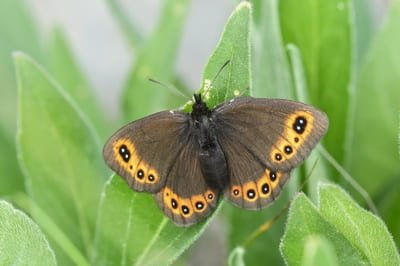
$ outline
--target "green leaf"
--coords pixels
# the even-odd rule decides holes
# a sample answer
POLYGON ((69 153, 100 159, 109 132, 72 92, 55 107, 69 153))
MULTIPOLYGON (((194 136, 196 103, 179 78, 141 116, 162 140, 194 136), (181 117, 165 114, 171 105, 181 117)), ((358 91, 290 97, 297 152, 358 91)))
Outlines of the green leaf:
POLYGON ((7 134, 14 137, 16 129, 16 116, 17 110, 16 106, 17 100, 17 94, 13 63, 12 60, 12 51, 19 50, 25 51, 33 55, 39 55, 39 44, 38 33, 33 19, 26 6, 26 1, 20 0, 0 0, 0 35, 1 37, 0 46, 0 123, 7 134))
POLYGON ((400 173, 392 177, 393 178, 392 182, 388 182, 388 186, 384 188, 380 194, 380 197, 376 200, 378 209, 381 216, 387 225, 394 238, 396 244, 400 247, 400 215, 398 215, 400 212, 400 192, 399 194, 400 188, 400 173))
POLYGON ((20 211, 13 208, 12 205, 4 201, 0 201, 0 265, 57 265, 55 256, 46 238, 37 225, 26 215, 20 211))
POLYGON ((290 74, 290 70, 283 43, 281 33, 277 0, 260 1, 260 3, 256 1, 259 6, 262 15, 259 23, 255 23, 255 28, 252 35, 254 42, 253 70, 254 94, 258 97, 292 98, 292 82, 290 74))
POLYGON ((367 260, 370 265, 400 265, 400 259, 395 245, 393 239, 382 220, 363 209, 356 203, 352 200, 348 194, 338 187, 333 185, 321 185, 319 190, 320 192, 320 209, 322 214, 328 219, 330 223, 334 224, 336 229, 342 233, 352 244, 355 248, 359 250, 367 260))
POLYGON ((152 78, 158 80, 164 83, 170 82, 173 77, 173 72, 183 28, 186 15, 188 11, 190 0, 167 0, 164 4, 162 16, 157 27, 152 36, 138 55, 133 69, 127 80, 122 98, 122 105, 126 122, 140 118, 154 112, 177 106, 182 103, 184 98, 176 96, 166 89, 157 84, 152 83, 147 79, 152 78))
POLYGON ((17 162, 15 143, 17 108, 17 93, 14 70, 12 59, 12 52, 17 49, 26 51, 35 55, 39 55, 39 41, 36 27, 32 17, 25 5, 27 1, 17 0, 2 0, 0 3, 0 148, 1 152, 0 159, 0 197, 9 196, 15 192, 24 191, 23 177, 17 162))
POLYGON ((17 159, 15 144, 15 139, 8 135, 5 129, 0 126, 0 145, 1 149, 0 156, 0 197, 9 196, 17 192, 24 190, 24 180, 18 164, 17 159))
POLYGON ((204 100, 209 108, 211 108, 220 103, 233 98, 242 93, 248 96, 249 92, 244 90, 251 88, 250 55, 250 37, 251 5, 245 1, 238 5, 236 9, 231 15, 226 24, 220 40, 208 61, 203 72, 201 92, 206 96, 204 100), (214 79, 221 68, 228 59, 230 62, 222 71, 214 81, 214 79), (211 87, 208 89, 207 88, 212 81, 211 87), (209 93, 204 93, 207 89, 209 93))
POLYGON ((304 259, 305 249, 308 238, 317 235, 323 235, 332 245, 334 249, 335 255, 338 259, 339 265, 361 265, 367 263, 366 258, 362 256, 359 251, 343 234, 324 217, 308 199, 304 194, 300 193, 293 201, 290 208, 288 220, 287 219, 286 231, 282 239, 280 247, 281 251, 284 256, 287 263, 291 265, 300 265, 304 259))
POLYGON ((120 176, 113 175, 107 183, 104 189, 102 196, 96 233, 95 250, 92 265, 108 265, 112 264, 125 265, 169 265, 187 248, 199 237, 207 225, 210 219, 193 226, 186 228, 178 227, 168 220, 158 208, 155 203, 152 195, 145 193, 141 194, 133 191, 120 176))
POLYGON ((295 0, 283 0, 279 2, 282 34, 285 44, 294 43, 299 49, 303 59, 311 103, 325 111, 328 115, 330 120, 336 123, 330 127, 324 139, 326 146, 336 160, 342 163, 344 152, 345 134, 348 120, 349 92, 349 87, 351 83, 352 63, 352 38, 351 5, 350 0, 328 0, 324 1, 314 0, 299 1, 295 0))
MULTIPOLYGON (((69 238, 72 243, 88 257, 91 250, 94 233, 94 228, 102 185, 106 171, 101 156, 101 146, 93 129, 89 125, 86 118, 62 88, 55 84, 48 74, 31 59, 21 53, 14 54, 19 91, 18 136, 18 152, 20 163, 23 168, 30 196, 34 202, 69 238)), ((31 215, 37 221, 43 220, 40 213, 33 208, 31 215)), ((57 246, 53 244, 57 257, 65 255, 57 246)), ((55 236, 49 235, 50 243, 57 243, 55 236)))
POLYGON ((338 265, 338 259, 335 253, 332 245, 330 241, 329 241, 324 237, 320 235, 315 235, 313 236, 309 236, 306 240, 304 248, 304 253, 303 258, 302 265, 306 266, 310 266, 314 265, 317 266, 321 265, 330 266, 338 265))
POLYGON ((82 74, 62 32, 61 29, 55 29, 51 35, 46 55, 47 55, 47 66, 51 74, 67 92, 83 112, 87 115, 99 134, 105 134, 105 126, 104 115, 97 103, 97 98, 82 74))
POLYGON ((382 28, 371 45, 371 48, 360 71, 357 84, 355 111, 351 125, 352 137, 348 150, 347 167, 351 175, 374 197, 380 192, 385 193, 384 189, 390 186, 394 176, 400 172, 400 168, 398 152, 398 117, 400 110, 400 92, 399 88, 400 78, 400 1, 396 0, 392 4, 389 15, 382 28))
POLYGON ((239 246, 231 251, 231 252, 228 259, 228 265, 231 266, 246 266, 244 258, 245 250, 244 248, 239 246))

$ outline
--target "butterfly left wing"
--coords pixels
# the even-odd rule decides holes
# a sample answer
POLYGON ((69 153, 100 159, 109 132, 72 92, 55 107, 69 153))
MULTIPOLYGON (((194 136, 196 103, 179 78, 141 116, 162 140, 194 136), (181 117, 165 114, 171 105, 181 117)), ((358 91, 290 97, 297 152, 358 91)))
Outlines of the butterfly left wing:
POLYGON ((103 149, 103 156, 105 161, 109 167, 126 180, 130 187, 136 191, 143 191, 153 193, 159 192, 164 185, 169 171, 179 153, 184 147, 181 139, 188 135, 190 129, 188 121, 188 115, 180 111, 163 111, 138 120, 130 123, 119 130, 108 140, 103 149))
POLYGON ((206 182, 200 167, 199 154, 199 147, 194 135, 190 134, 185 139, 181 139, 183 147, 174 161, 166 178, 167 180, 161 191, 153 195, 158 206, 164 213, 168 217, 176 224, 180 226, 188 226, 194 224, 210 215, 217 205, 218 201, 219 191, 210 187, 206 182))
POLYGON ((224 192, 226 198, 240 207, 251 209, 257 209, 267 206, 278 196, 289 177, 292 169, 302 163, 326 131, 328 127, 328 119, 324 113, 313 107, 295 101, 275 99, 260 99, 249 97, 241 97, 218 105, 214 110, 214 117, 217 128, 217 137, 226 158, 229 170, 230 183, 224 192))

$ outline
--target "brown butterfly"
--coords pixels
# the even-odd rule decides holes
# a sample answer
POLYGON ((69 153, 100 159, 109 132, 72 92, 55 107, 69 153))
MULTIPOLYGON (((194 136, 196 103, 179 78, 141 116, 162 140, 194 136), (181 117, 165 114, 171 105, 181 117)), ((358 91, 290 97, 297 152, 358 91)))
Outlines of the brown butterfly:
POLYGON ((118 130, 107 142, 103 151, 103 157, 108 166, 125 179, 134 191, 152 193, 159 208, 178 226, 188 226, 198 222, 211 214, 216 207, 221 192, 228 201, 239 207, 254 210, 268 206, 279 196, 290 175, 291 170, 303 162, 328 129, 328 118, 323 112, 311 106, 289 100, 240 97, 222 103, 210 110, 203 101, 200 94, 195 94, 192 113, 185 113, 179 110, 159 112, 131 123, 118 130))

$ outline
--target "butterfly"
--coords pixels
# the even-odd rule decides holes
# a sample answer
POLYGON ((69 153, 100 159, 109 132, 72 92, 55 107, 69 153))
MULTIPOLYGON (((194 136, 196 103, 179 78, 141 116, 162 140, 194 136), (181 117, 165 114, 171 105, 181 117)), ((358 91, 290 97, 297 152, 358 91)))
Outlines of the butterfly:
POLYGON ((163 213, 178 226, 190 226, 209 216, 217 208, 218 198, 222 195, 228 201, 241 208, 255 210, 269 206, 279 196, 293 169, 304 161, 328 129, 328 119, 325 113, 314 107, 298 102, 289 100, 246 97, 238 97, 222 103, 210 109, 202 99, 201 94, 195 94, 191 113, 185 113, 180 110, 162 111, 130 123, 118 130, 106 143, 103 150, 103 156, 107 165, 125 180, 134 191, 152 193, 156 203, 163 213))

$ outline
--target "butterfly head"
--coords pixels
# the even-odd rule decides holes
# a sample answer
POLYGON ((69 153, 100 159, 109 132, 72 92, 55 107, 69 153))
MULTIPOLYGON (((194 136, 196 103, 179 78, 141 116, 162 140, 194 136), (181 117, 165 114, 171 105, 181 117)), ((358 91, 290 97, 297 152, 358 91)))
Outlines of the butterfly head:
POLYGON ((209 117, 211 113, 211 110, 207 107, 206 103, 202 100, 201 95, 202 94, 194 94, 194 97, 195 101, 193 105, 191 115, 192 119, 196 121, 200 121, 202 116, 206 116, 209 117))

